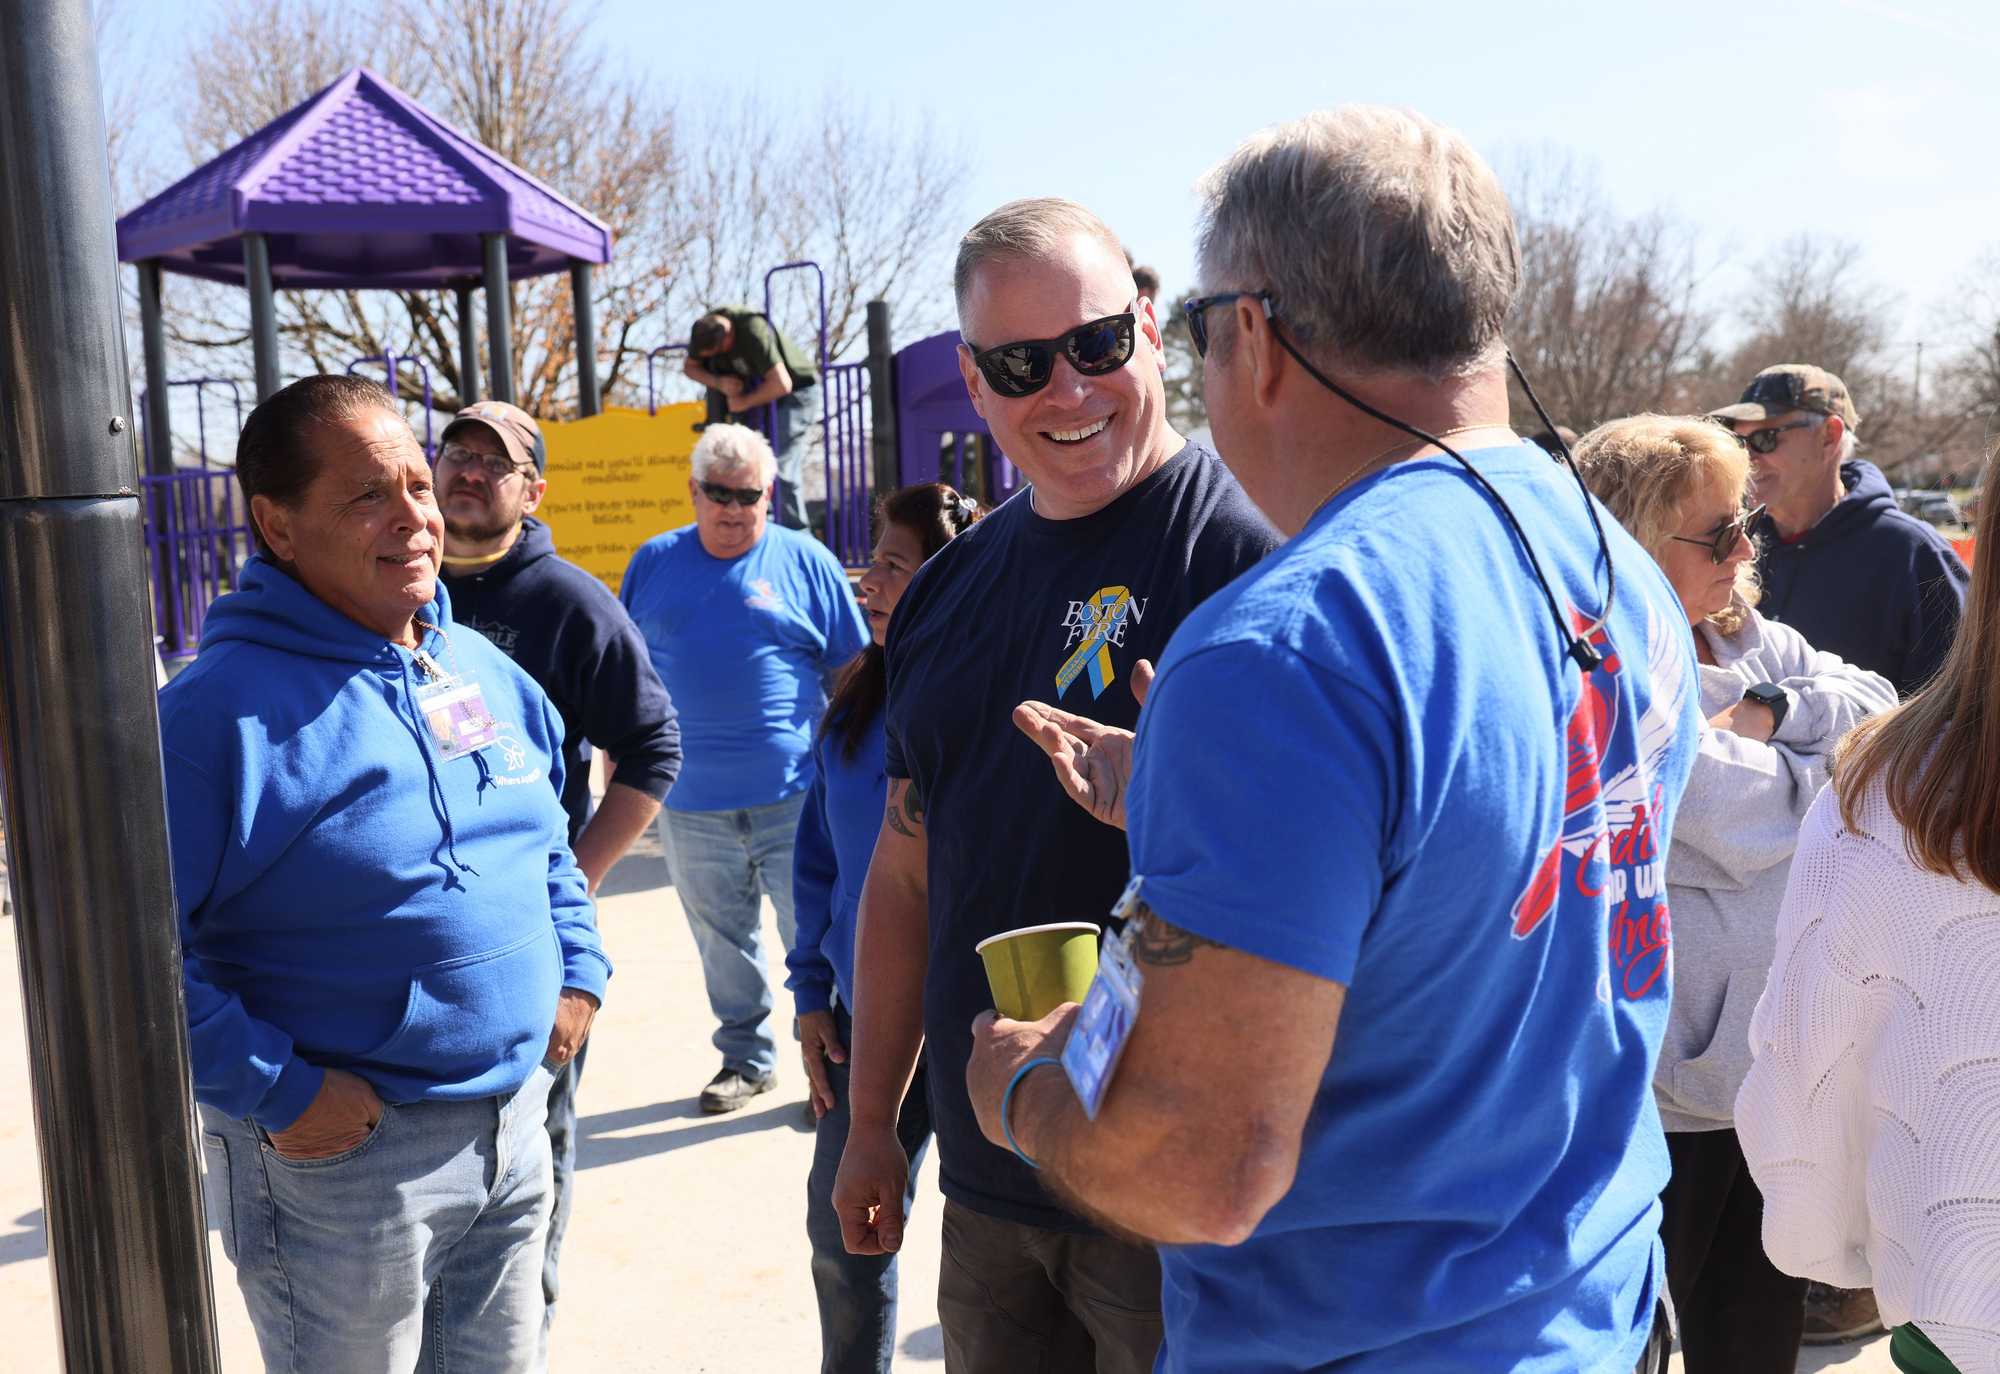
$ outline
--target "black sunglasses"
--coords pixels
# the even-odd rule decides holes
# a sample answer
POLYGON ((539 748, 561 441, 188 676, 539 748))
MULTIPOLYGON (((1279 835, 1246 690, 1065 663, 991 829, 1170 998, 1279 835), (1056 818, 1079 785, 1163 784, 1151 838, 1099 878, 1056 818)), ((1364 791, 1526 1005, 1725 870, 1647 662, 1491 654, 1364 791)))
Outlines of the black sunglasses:
POLYGON ((735 504, 745 508, 753 507, 766 496, 766 490, 735 488, 716 483, 704 481, 697 485, 707 499, 719 505, 735 504))
POLYGON ((1760 504, 1750 510, 1742 512, 1735 519, 1720 526, 1714 534, 1708 537, 1668 536, 1673 540, 1707 548, 1713 564, 1720 566, 1725 562, 1739 539, 1745 536, 1765 514, 1767 506, 1760 504))
POLYGON ((1135 347, 1136 314, 1130 311, 1083 323, 1053 339, 1017 341, 981 351, 974 348, 974 362, 994 391, 1011 399, 1029 396, 1044 388, 1052 377, 1057 355, 1064 356, 1078 373, 1087 376, 1104 375, 1122 368, 1130 359, 1135 347))
POLYGON ((1209 337, 1203 313, 1212 307, 1247 298, 1260 301, 1267 319, 1272 316, 1273 298, 1271 291, 1233 291, 1192 298, 1183 303, 1181 309, 1189 329, 1190 337, 1198 357, 1205 357, 1209 344, 1209 337))
POLYGON ((1792 430, 1813 427, 1817 422, 1810 420, 1800 420, 1781 425, 1754 430, 1746 434, 1732 430, 1740 442, 1750 451, 1763 455, 1771 454, 1779 445, 1783 434, 1792 430))

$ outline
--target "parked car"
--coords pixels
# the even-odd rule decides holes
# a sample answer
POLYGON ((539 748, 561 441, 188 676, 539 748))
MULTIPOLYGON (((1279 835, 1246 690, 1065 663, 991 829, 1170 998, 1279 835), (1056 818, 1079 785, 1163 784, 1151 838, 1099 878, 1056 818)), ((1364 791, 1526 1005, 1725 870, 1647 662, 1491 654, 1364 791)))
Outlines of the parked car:
POLYGON ((1937 527, 1960 527, 1967 523, 1966 517, 1948 493, 1941 491, 1920 491, 1910 493, 1903 503, 1903 508, 1910 514, 1937 527))

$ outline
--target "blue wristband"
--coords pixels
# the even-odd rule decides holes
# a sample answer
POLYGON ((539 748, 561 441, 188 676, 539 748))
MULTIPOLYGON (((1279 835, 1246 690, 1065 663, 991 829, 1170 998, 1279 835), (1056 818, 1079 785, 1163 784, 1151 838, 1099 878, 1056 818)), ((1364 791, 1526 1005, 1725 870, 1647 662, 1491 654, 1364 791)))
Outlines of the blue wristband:
POLYGON ((1007 1144, 1014 1154, 1030 1167, 1038 1170, 1042 1167, 1024 1152, 1014 1138, 1009 1118, 1012 1097, 1018 1085, 1029 1072, 1043 1066, 1060 1066, 1060 1060, 1050 1056, 1039 1056, 1024 1063, 1014 1072, 1003 1094, 1001 1109, 1001 1124, 1007 1144))

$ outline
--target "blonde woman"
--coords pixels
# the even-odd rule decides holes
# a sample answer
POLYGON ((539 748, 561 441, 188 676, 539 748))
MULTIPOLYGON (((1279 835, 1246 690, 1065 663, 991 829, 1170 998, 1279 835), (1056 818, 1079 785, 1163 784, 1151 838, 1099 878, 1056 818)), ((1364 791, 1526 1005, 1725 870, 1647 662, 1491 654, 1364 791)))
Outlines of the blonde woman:
POLYGON ((1759 1245, 1762 1202, 1732 1127, 1733 1100, 1749 1065, 1748 1021, 1762 989, 1799 825, 1827 779, 1831 751, 1843 733, 1897 700, 1890 682, 1813 648, 1796 631, 1758 615, 1753 546, 1746 533, 1759 512, 1744 510, 1750 467, 1743 445, 1728 430, 1700 418, 1645 415, 1604 425, 1583 438, 1575 453, 1586 483, 1665 570, 1694 629, 1705 730, 1672 833, 1667 872, 1674 970, 1672 1009, 1654 1086, 1674 1171, 1662 1198, 1668 1283, 1679 1319, 1684 1366, 1689 1374, 1791 1374, 1798 1355, 1806 1281, 1774 1268, 1759 1245))
POLYGON ((1745 1154, 1766 1198, 1764 1248, 1787 1271, 1849 1288, 1873 1284, 1898 1369, 1935 1374, 2000 1367, 2000 677, 2000 557, 2000 505, 1989 465, 1977 529, 1981 547, 1958 636, 1937 676, 1906 703, 1855 730, 1836 757, 1835 782, 1805 820, 1779 927, 1775 961, 1750 1029, 1755 1062, 1736 1104, 1745 1154))

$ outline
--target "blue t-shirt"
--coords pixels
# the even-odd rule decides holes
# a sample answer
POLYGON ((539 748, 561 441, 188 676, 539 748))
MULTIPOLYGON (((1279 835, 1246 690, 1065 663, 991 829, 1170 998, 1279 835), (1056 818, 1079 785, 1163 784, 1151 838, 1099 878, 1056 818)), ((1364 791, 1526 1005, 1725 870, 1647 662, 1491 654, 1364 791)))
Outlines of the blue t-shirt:
POLYGON ((693 525, 658 535, 635 550, 619 595, 646 642, 652 662, 679 711, 685 763, 665 806, 678 811, 741 809, 775 802, 803 791, 812 781, 811 739, 826 702, 825 679, 869 642, 870 635, 842 568, 829 551, 809 535, 771 525, 756 545, 735 559, 717 559, 703 548, 693 525))
POLYGON ((1130 871, 1125 835, 1091 817, 1063 792, 1044 753, 1012 725, 1012 711, 1024 700, 1037 699, 1116 727, 1132 729, 1139 713, 1129 685, 1133 662, 1157 659, 1188 612, 1276 547, 1277 535, 1212 451, 1191 442, 1155 472, 1098 512, 1073 520, 1045 520, 1019 495, 945 546, 917 573, 897 606, 887 640, 886 773, 909 780, 924 800, 930 946, 925 985, 925 1063, 945 1196, 982 1214, 1050 1229, 1090 1229, 1046 1195, 1028 1165, 984 1139, 964 1081, 974 1016, 993 1002, 976 942, 1007 929, 1054 920, 1103 921, 1130 871))
MULTIPOLYGON (((1347 987, 1333 1052, 1306 1127, 1294 1186, 1242 1246, 1163 1248, 1164 1370, 1272 1374, 1302 1371, 1629 1372, 1641 1355, 1659 1287, 1657 1202, 1669 1168, 1650 1083, 1670 1004, 1665 848, 1700 729, 1689 625, 1657 567, 1600 507, 1617 577, 1611 622, 1590 636, 1606 662, 1586 677, 1564 652, 1519 543, 1490 499, 1447 457, 1393 466, 1342 496, 1260 568, 1198 609, 1172 640, 1143 718, 1127 810, 1133 862, 1146 902, 1168 923, 1347 987)), ((1466 455, 1505 496, 1576 625, 1595 615, 1606 586, 1594 532, 1572 475, 1525 443, 1466 455)))

